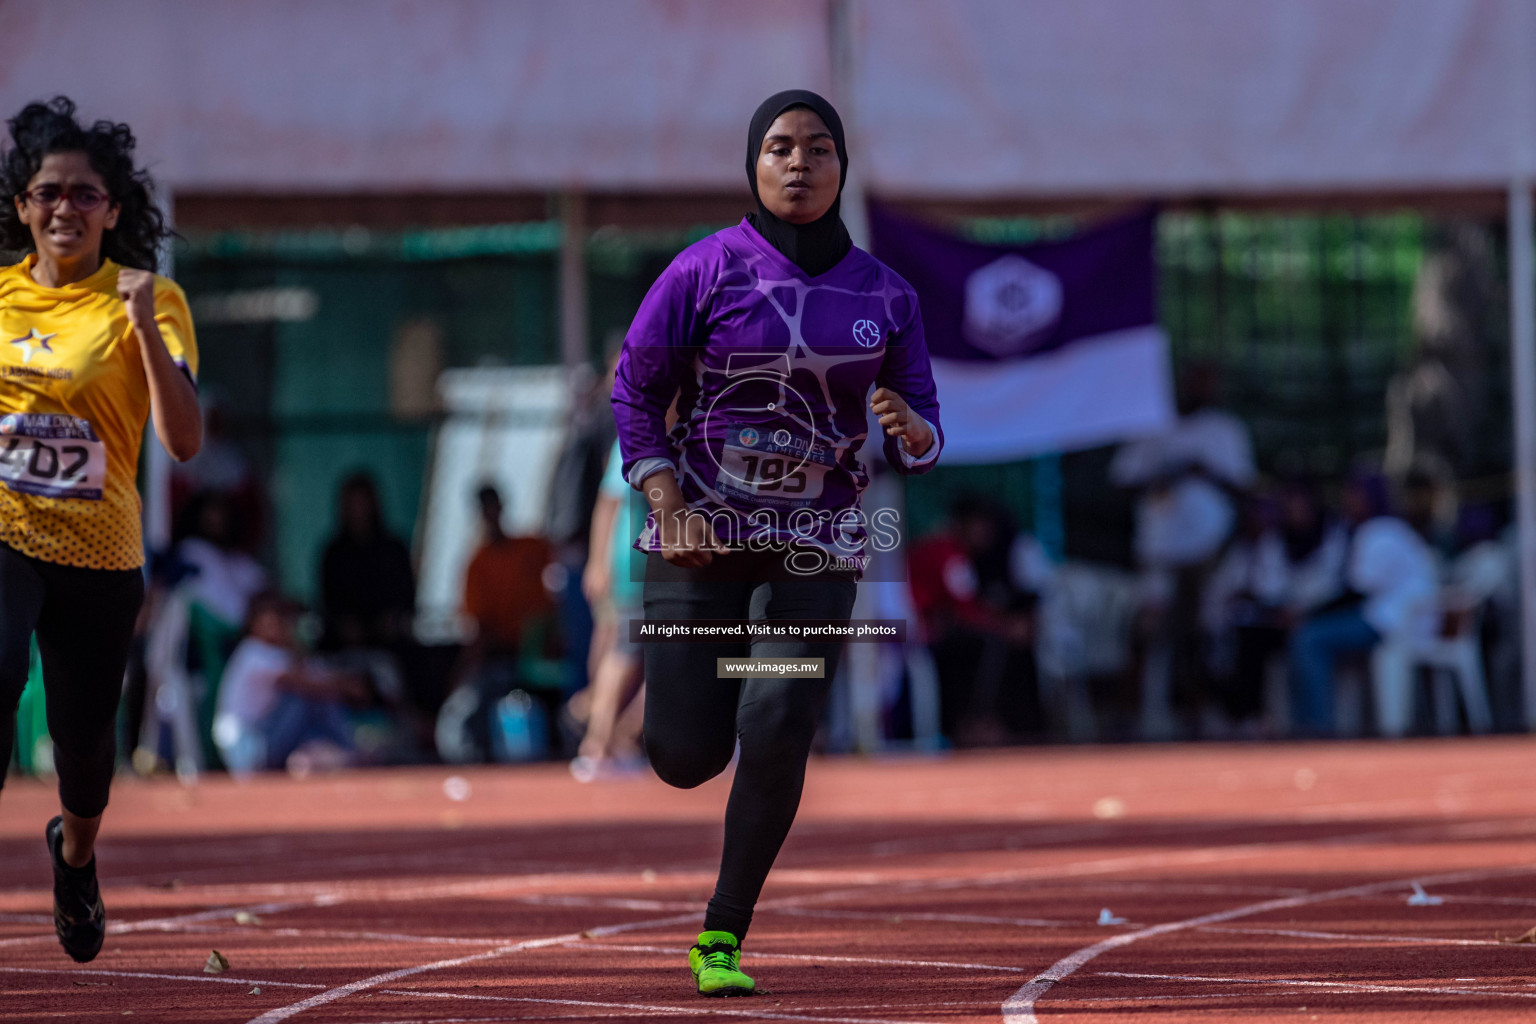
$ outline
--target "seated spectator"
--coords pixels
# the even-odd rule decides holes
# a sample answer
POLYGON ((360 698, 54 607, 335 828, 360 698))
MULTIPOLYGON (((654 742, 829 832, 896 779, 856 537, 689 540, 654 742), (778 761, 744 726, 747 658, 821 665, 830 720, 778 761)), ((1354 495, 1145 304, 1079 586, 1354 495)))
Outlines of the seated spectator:
POLYGON ((1145 739, 1168 739, 1182 731, 1174 706, 1191 711, 1201 704, 1205 668, 1201 654, 1199 608, 1206 582, 1233 531, 1237 519, 1235 500, 1252 485, 1255 475, 1251 439, 1243 422, 1217 405, 1221 381, 1214 365, 1191 366, 1179 383, 1179 419, 1167 431, 1124 445, 1109 468, 1112 483, 1137 492, 1135 550, 1143 572, 1144 600, 1142 631, 1146 646, 1142 679, 1142 734, 1145 739))
POLYGON ((1385 638, 1432 632, 1435 627, 1435 603, 1438 592, 1438 570, 1434 552, 1414 524, 1390 514, 1386 482, 1378 476, 1361 475, 1346 482, 1340 511, 1348 533, 1343 593, 1302 621, 1290 640, 1293 730, 1304 738, 1334 734, 1334 679, 1337 660, 1346 655, 1368 652, 1385 638))
POLYGON ((239 444, 229 434, 224 413, 224 403, 216 388, 209 387, 200 393, 204 422, 203 445, 191 460, 171 465, 172 506, 178 518, 184 517, 188 504, 199 495, 210 492, 222 494, 231 512, 232 545, 248 551, 256 550, 263 535, 266 500, 260 476, 239 444))
POLYGON ((518 687, 521 660, 530 624, 551 617, 554 606, 544 586, 544 574, 552 559, 551 547, 544 539, 530 536, 509 536, 502 527, 503 503, 497 488, 486 484, 476 493, 484 540, 471 559, 466 572, 463 595, 463 613, 473 626, 473 638, 466 644, 453 673, 453 689, 473 688, 479 697, 467 722, 477 759, 495 752, 491 732, 491 710, 496 702, 518 687))
POLYGON ((1237 532, 1208 581, 1202 602, 1202 624, 1209 641, 1208 661, 1225 721, 1221 727, 1240 735, 1255 735, 1260 728, 1265 682, 1270 663, 1286 649, 1291 629, 1311 612, 1338 596, 1343 589, 1347 536, 1341 524, 1327 520, 1313 487, 1296 481, 1283 487, 1277 502, 1255 498, 1247 502, 1237 532))
POLYGON ((404 542, 386 530, 376 484, 371 474, 357 471, 343 482, 338 497, 339 528, 324 550, 321 569, 321 595, 324 626, 322 645, 327 650, 367 648, 389 650, 410 638, 415 602, 415 583, 409 552, 404 542))
POLYGON ((326 669, 300 653, 294 630, 300 607, 273 592, 264 592, 251 600, 245 636, 229 659, 219 694, 214 736, 230 772, 243 775, 264 768, 283 768, 299 748, 316 743, 329 752, 321 757, 336 764, 350 761, 354 746, 346 706, 366 699, 366 683, 353 674, 326 669))
POLYGON ((942 530, 914 544, 910 557, 910 579, 914 605, 921 619, 939 677, 941 730, 957 744, 973 746, 1003 742, 1026 727, 1018 708, 1031 702, 1022 699, 1025 684, 1032 672, 1033 598, 1015 590, 1012 579, 1011 536, 993 505, 971 494, 957 499, 942 530))
POLYGON ((426 735, 427 725, 423 711, 431 681, 406 675, 406 666, 423 667, 414 633, 415 579, 408 546, 386 528, 376 482, 370 473, 361 470, 345 478, 338 494, 338 529, 324 550, 321 568, 322 633, 319 646, 334 667, 366 677, 378 703, 389 708, 393 715, 411 717, 419 740, 426 735))
POLYGON ((239 630, 245 621, 249 598, 266 588, 266 574, 256 560, 239 547, 239 516, 229 496, 221 491, 205 491, 193 496, 184 510, 185 535, 175 550, 176 557, 188 573, 192 599, 231 630, 239 630))
POLYGON ((167 607, 186 610, 186 670, 200 682, 195 687, 198 733, 206 762, 217 767, 217 752, 211 736, 218 692, 227 660, 240 639, 251 597, 267 587, 266 573, 251 555, 239 547, 241 514, 229 495, 221 491, 205 491, 193 496, 183 510, 184 536, 172 552, 182 577, 183 600, 167 607))

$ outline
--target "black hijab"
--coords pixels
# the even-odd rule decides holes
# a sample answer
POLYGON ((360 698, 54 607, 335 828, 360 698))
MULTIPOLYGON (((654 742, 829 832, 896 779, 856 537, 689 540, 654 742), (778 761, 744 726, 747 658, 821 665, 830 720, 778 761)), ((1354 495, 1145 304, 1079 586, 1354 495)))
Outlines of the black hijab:
POLYGON ((852 241, 840 217, 840 194, 847 175, 847 157, 842 122, 833 106, 818 94, 805 90, 787 90, 772 95, 758 107, 750 122, 746 164, 749 185, 757 204, 756 211, 748 215, 748 222, 780 252, 809 276, 821 275, 834 266, 852 249, 852 241), (800 107, 808 109, 821 118, 832 137, 840 166, 839 195, 827 212, 816 221, 802 225, 792 224, 777 217, 765 207, 758 192, 756 170, 762 142, 773 123, 783 112, 800 107))

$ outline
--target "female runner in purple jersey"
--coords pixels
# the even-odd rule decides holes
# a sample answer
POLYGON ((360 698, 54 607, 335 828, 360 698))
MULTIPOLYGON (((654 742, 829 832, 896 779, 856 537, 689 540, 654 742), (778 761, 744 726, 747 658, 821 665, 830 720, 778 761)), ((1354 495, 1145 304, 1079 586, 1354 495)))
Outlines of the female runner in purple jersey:
MULTIPOLYGON (((750 124, 746 169, 758 208, 742 222, 685 249, 652 286, 626 338, 612 393, 626 478, 647 500, 651 513, 635 547, 645 553, 644 605, 646 620, 805 620, 842 625, 849 619, 871 525, 883 540, 896 536, 900 523, 860 509, 859 497, 869 478, 855 455, 867 436, 866 402, 885 431, 884 455, 899 473, 923 473, 936 462, 944 439, 916 296, 908 284, 852 242, 838 212, 847 163, 841 120, 830 104, 814 93, 796 90, 773 95, 759 107, 750 124), (679 419, 669 434, 663 421, 675 398, 679 419)), ((724 848, 717 886, 689 962, 700 995, 751 995, 755 982, 740 970, 740 951, 759 893, 795 816, 813 735, 837 666, 840 640, 755 640, 654 642, 645 644, 645 743, 654 771, 670 785, 691 789, 724 771, 740 741, 740 758, 726 810, 724 848), (719 678, 716 659, 821 658, 822 676, 719 678)))

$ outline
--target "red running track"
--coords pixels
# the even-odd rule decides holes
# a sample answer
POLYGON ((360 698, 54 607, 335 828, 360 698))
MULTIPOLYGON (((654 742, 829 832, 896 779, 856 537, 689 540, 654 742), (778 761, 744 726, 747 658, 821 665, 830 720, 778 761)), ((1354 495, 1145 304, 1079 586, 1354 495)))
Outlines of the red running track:
POLYGON ((810 1022, 1059 1021, 1528 1021, 1536 1011, 1536 946, 1500 943, 1536 924, 1536 743, 1524 738, 1365 744, 1034 749, 933 759, 814 762, 800 819, 765 892, 744 960, 763 992, 751 1000, 704 1000, 693 995, 683 962, 712 885, 728 778, 682 793, 647 777, 581 786, 560 766, 466 771, 467 799, 445 795, 446 768, 377 771, 298 781, 118 781, 99 853, 112 932, 93 964, 74 966, 53 941, 43 824, 55 810, 49 787, 12 779, 0 804, 0 1021, 325 1022, 697 1021, 703 1018, 810 1022), (214 947, 229 957, 229 972, 208 976, 201 968, 214 947), (1416 881, 1430 899, 1409 904, 1416 881))

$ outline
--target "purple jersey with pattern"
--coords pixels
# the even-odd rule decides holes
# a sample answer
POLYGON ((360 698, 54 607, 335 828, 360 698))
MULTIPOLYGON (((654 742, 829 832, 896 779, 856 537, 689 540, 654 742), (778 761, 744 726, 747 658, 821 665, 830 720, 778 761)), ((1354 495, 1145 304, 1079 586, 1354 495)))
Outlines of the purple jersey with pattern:
MULTIPOLYGON (((686 248, 651 287, 629 330, 617 368, 612 400, 627 479, 638 464, 660 458, 673 466, 689 507, 709 515, 717 537, 734 547, 762 539, 810 541, 837 555, 860 555, 868 530, 858 502, 869 477, 856 456, 868 433, 867 398, 873 384, 896 391, 933 428, 935 446, 918 461, 900 451, 897 438, 884 437, 886 459, 900 473, 924 472, 933 465, 944 439, 916 293, 902 278, 858 247, 822 276, 808 277, 744 221, 686 248), (676 394, 679 420, 669 435, 663 419, 676 394)), ((650 520, 635 546, 643 550, 660 549, 654 522, 650 520)))

